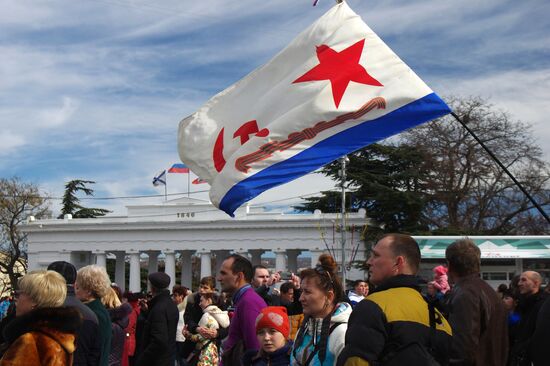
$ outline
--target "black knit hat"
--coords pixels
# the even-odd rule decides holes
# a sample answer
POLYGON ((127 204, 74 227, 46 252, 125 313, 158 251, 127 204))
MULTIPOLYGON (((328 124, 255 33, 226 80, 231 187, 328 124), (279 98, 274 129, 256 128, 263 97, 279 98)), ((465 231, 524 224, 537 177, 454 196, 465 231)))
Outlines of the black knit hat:
POLYGON ((170 276, 163 272, 154 272, 156 273, 151 273, 148 277, 149 280, 153 287, 157 288, 158 289, 163 289, 167 288, 170 284, 171 281, 170 276))
POLYGON ((71 285, 75 283, 77 274, 77 271, 74 265, 68 262, 64 261, 55 261, 50 264, 47 268, 48 270, 52 270, 59 273, 64 277, 67 284, 71 285))

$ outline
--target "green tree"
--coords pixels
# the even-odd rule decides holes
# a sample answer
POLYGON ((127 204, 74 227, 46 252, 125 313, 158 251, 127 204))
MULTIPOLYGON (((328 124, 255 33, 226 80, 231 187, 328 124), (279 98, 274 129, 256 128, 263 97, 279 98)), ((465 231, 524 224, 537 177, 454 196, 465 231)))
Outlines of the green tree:
MULTIPOLYGON (((423 125, 402 134, 402 142, 419 151, 425 158, 422 164, 423 169, 429 172, 423 183, 427 193, 427 200, 423 215, 433 232, 441 234, 483 234, 487 235, 520 234, 543 234, 548 232, 548 224, 514 183, 462 126, 449 115, 438 120, 423 125)), ((447 102, 453 110, 491 150, 514 175, 539 204, 548 206, 550 202, 548 187, 550 172, 548 163, 543 160, 542 151, 535 141, 531 128, 528 124, 513 119, 506 113, 495 108, 484 99, 477 97, 464 98, 451 98, 447 102)))
POLYGON ((48 202, 45 198, 41 197, 37 186, 31 183, 25 183, 15 177, 10 179, 0 178, 0 245, 1 249, 0 272, 8 276, 9 280, 5 289, 17 289, 17 279, 27 270, 27 235, 20 231, 19 225, 24 223, 28 217, 33 216, 40 218, 50 214, 48 202))
MULTIPOLYGON (((346 201, 348 210, 356 210, 360 208, 365 208, 369 217, 379 224, 384 232, 407 232, 414 233, 428 231, 428 226, 422 215, 425 203, 425 188, 422 182, 428 173, 421 168, 424 157, 421 152, 405 144, 373 144, 348 156, 350 161, 347 165, 346 173, 347 177, 346 182, 347 192, 346 201)), ((316 209, 320 209, 325 212, 340 212, 341 202, 341 193, 334 191, 326 191, 319 197, 307 198, 304 204, 295 208, 302 211, 312 211, 316 209)), ((336 180, 341 180, 339 173, 341 167, 338 160, 324 167, 322 173, 336 180)))
MULTIPOLYGON (((403 133, 398 139, 383 145, 372 145, 349 155, 348 173, 348 209, 366 208, 368 216, 381 224, 383 231, 395 231, 419 234, 430 232, 438 234, 500 235, 507 234, 548 234, 549 226, 527 198, 462 126, 449 115, 403 133)), ((465 98, 451 98, 448 102, 451 107, 484 142, 547 211, 550 207, 550 169, 534 139, 530 126, 520 121, 513 120, 507 113, 497 110, 486 101, 478 97, 465 98)), ((309 199, 296 209, 311 211, 318 208, 326 212, 340 212, 339 192, 322 192, 322 196, 309 199)), ((338 181, 339 161, 325 166, 322 172, 338 181)))
POLYGON ((93 189, 86 187, 87 184, 95 184, 95 181, 79 180, 71 180, 65 184, 65 191, 62 202, 62 208, 61 213, 58 218, 63 218, 65 214, 71 214, 73 218, 91 218, 103 216, 111 211, 99 208, 88 208, 80 205, 80 199, 75 195, 79 192, 84 192, 86 196, 93 196, 93 189))

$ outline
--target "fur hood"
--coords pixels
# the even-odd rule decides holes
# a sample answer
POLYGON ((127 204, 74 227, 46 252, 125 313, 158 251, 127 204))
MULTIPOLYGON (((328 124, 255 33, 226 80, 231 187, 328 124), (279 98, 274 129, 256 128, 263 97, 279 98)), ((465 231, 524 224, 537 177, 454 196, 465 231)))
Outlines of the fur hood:
POLYGON ((229 326, 230 320, 227 311, 222 311, 218 306, 214 305, 208 305, 203 311, 204 313, 209 315, 215 319, 215 320, 221 328, 226 328, 229 326))
POLYGON ((129 316, 132 311, 132 307, 129 303, 125 303, 120 306, 116 308, 108 309, 107 310, 110 316, 112 323, 119 325, 123 329, 127 327, 129 322, 129 316))
POLYGON ((80 312, 75 307, 60 307, 58 308, 40 308, 15 318, 8 324, 4 330, 4 337, 9 344, 13 343, 18 338, 26 333, 35 332, 45 334, 56 341, 69 353, 73 353, 75 349, 74 338, 80 327, 82 320, 80 312))

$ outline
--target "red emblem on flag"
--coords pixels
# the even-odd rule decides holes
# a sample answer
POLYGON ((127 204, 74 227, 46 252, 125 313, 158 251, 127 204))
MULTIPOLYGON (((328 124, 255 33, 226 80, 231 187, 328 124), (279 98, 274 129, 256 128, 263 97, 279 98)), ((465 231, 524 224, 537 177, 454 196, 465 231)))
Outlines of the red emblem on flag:
MULTIPOLYGON (((269 131, 266 127, 261 130, 260 131, 256 120, 251 120, 241 125, 233 134, 233 138, 240 137, 240 144, 243 145, 250 139, 250 135, 254 134, 256 136, 261 137, 265 137, 269 135, 269 131)), ((216 140, 213 150, 213 156, 214 166, 217 171, 221 172, 226 163, 226 161, 223 153, 224 143, 224 128, 222 128, 219 133, 216 140)))
POLYGON ((297 83, 315 81, 329 80, 331 84, 334 102, 337 109, 348 86, 350 81, 373 86, 383 86, 380 82, 373 78, 359 62, 363 49, 365 40, 363 39, 350 46, 340 52, 338 52, 326 45, 317 46, 316 52, 320 63, 292 83, 297 83))

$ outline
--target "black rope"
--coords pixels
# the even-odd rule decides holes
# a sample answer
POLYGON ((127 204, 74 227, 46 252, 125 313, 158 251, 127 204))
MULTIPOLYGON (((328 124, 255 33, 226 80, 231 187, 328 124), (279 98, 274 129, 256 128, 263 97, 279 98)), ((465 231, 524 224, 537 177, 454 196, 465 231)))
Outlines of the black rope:
POLYGON ((526 190, 523 186, 512 174, 504 165, 493 153, 466 124, 462 120, 458 115, 451 111, 452 116, 456 119, 481 146, 499 166, 511 179, 516 185, 538 210, 550 225, 550 218, 543 209, 526 190))

